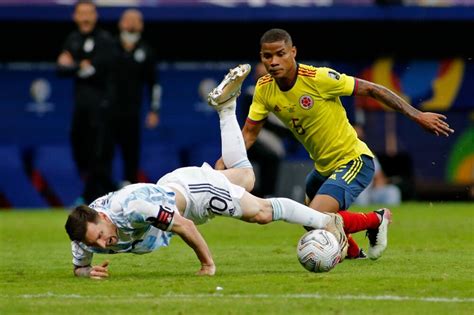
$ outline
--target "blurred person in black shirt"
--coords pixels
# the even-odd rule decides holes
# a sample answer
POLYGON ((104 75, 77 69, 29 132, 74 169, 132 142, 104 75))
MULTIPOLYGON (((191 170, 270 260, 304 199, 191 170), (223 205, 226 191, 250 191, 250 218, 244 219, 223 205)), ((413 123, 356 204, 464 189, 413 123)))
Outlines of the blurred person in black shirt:
POLYGON ((116 56, 116 49, 113 38, 109 33, 96 27, 98 16, 95 4, 91 1, 77 1, 74 10, 73 19, 78 28, 67 37, 57 60, 57 69, 60 76, 74 77, 74 108, 70 133, 74 161, 81 176, 86 181, 81 202, 89 203, 106 193, 115 189, 111 179, 111 167, 109 123, 109 112, 114 96, 113 67, 116 56))
POLYGON ((143 40, 142 35, 144 24, 142 13, 135 9, 128 9, 123 12, 118 25, 119 31, 119 55, 116 72, 117 94, 112 113, 113 134, 115 143, 120 147, 124 164, 124 181, 121 185, 138 182, 137 174, 138 174, 141 137, 141 110, 144 92, 148 93, 150 105, 145 121, 145 126, 150 129, 155 128, 159 123, 159 114, 161 95, 161 88, 157 82, 156 63, 155 53, 151 46, 143 40))

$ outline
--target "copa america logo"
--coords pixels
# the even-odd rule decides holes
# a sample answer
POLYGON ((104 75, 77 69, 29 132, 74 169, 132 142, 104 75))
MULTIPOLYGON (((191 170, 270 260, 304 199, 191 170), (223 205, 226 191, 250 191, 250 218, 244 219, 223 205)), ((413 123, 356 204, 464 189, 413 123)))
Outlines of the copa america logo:
POLYGON ((36 113, 38 116, 42 116, 46 113, 54 110, 54 104, 47 102, 51 94, 51 87, 49 81, 43 78, 39 78, 32 81, 30 88, 30 95, 34 101, 32 103, 28 103, 26 109, 27 111, 36 113))
POLYGON ((214 113, 214 110, 208 105, 207 100, 208 95, 218 83, 212 78, 205 78, 200 81, 200 82, 198 86, 199 102, 195 103, 194 107, 196 111, 201 112, 208 115, 214 113))
POLYGON ((307 110, 311 108, 314 104, 314 100, 310 97, 312 96, 304 95, 300 97, 299 102, 300 106, 304 109, 307 110))

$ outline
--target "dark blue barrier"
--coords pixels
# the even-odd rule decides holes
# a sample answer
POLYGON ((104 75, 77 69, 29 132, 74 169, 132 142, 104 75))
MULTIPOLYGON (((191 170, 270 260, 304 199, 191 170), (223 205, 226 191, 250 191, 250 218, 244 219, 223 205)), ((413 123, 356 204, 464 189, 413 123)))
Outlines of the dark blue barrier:
POLYGON ((7 200, 9 206, 27 208, 45 208, 49 206, 45 199, 34 188, 26 173, 23 163, 21 148, 13 145, 9 146, 4 145, 0 145, 0 192, 7 200))
MULTIPOLYGON (((425 132, 414 122, 400 114, 396 115, 396 135, 400 152, 408 153, 413 159, 416 176, 430 180, 449 180, 448 167, 449 159, 462 166, 474 153, 465 148, 459 147, 459 139, 466 136, 472 123, 466 113, 474 110, 474 90, 472 86, 474 79, 474 65, 457 59, 437 61, 398 61, 382 59, 363 64, 339 63, 335 64, 308 62, 317 65, 326 65, 345 73, 378 81, 385 84, 408 99, 415 107, 445 113, 451 125, 457 130, 450 138, 437 138, 425 132), (467 154, 452 159, 453 152, 463 150, 467 154)), ((218 62, 161 63, 158 68, 163 88, 161 123, 156 130, 143 130, 143 156, 142 165, 147 169, 149 180, 154 181, 164 172, 175 167, 193 164, 200 165, 203 161, 214 162, 217 157, 215 148, 220 148, 220 138, 218 117, 202 98, 226 73, 228 69, 241 61, 218 62), (150 150, 154 147, 172 148, 173 155, 165 160, 166 150, 150 150), (160 163, 160 157, 167 163, 158 164, 156 172, 152 173, 154 163, 160 163), (196 150, 202 147, 212 150, 196 150)), ((54 64, 24 63, 20 64, 0 64, 0 122, 0 145, 14 145, 20 149, 31 148, 33 152, 41 147, 61 145, 69 146, 69 131, 72 109, 72 80, 59 78, 55 75, 54 64)), ((363 103, 356 101, 357 106, 368 106, 366 134, 368 144, 377 153, 385 153, 385 120, 378 104, 363 103)), ((75 193, 70 191, 56 191, 66 205, 75 193)), ((291 151, 288 158, 309 158, 304 150, 291 151)), ((354 98, 346 97, 343 101, 351 117, 353 110, 354 98)), ((449 165, 452 174, 456 172, 456 165, 449 165)), ((244 85, 244 89, 251 81, 250 76, 244 85)), ((62 178, 49 179, 57 183, 62 178)), ((116 165, 116 175, 121 172, 116 165)), ((33 158, 33 165, 38 165, 33 158)), ((75 179, 74 184, 81 184, 75 179)), ((67 176, 78 176, 74 173, 67 176)))

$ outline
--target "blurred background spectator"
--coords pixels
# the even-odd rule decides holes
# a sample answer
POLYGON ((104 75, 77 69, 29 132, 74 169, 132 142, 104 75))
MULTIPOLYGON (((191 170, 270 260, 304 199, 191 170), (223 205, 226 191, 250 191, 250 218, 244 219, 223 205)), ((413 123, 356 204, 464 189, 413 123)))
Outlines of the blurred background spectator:
POLYGON ((123 159, 123 176, 121 186, 132 183, 136 183, 138 179, 139 164, 141 147, 141 139, 142 117, 141 112, 144 92, 146 92, 146 99, 149 104, 145 122, 146 127, 152 129, 158 125, 161 100, 161 88, 158 82, 156 67, 156 58, 154 50, 143 38, 144 24, 142 13, 136 9, 127 9, 123 13, 118 24, 119 32, 119 54, 116 67, 117 98, 112 107, 112 122, 113 136, 123 159))
POLYGON ((75 85, 74 92, 74 110, 71 128, 71 141, 74 160, 81 177, 85 182, 84 191, 78 203, 84 202, 89 203, 104 194, 114 189, 111 176, 111 158, 110 149, 111 145, 110 130, 110 110, 114 100, 114 85, 112 71, 116 54, 112 37, 108 32, 97 27, 98 16, 95 4, 91 1, 81 0, 75 6, 73 19, 77 26, 77 30, 73 31, 67 38, 57 59, 58 73, 62 76, 69 76, 74 78, 75 85))

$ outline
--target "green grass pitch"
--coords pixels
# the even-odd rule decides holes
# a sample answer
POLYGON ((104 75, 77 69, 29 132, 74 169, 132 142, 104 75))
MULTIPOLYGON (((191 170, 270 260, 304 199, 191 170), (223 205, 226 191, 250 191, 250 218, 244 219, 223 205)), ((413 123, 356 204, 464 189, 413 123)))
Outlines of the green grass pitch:
MULTIPOLYGON (((352 261, 347 260, 326 274, 309 273, 297 262, 295 244, 304 231, 301 227, 281 222, 260 226, 221 217, 199 227, 210 247, 217 266, 217 274, 213 277, 201 277, 194 275, 200 266, 192 250, 178 237, 173 238, 170 246, 146 255, 121 254, 117 255, 95 255, 94 262, 110 259, 110 278, 105 280, 76 279, 72 273, 70 245, 63 227, 68 211, 58 210, 34 211, 0 211, 0 314, 425 314, 474 314, 474 203, 407 203, 393 209, 393 221, 389 233, 389 247, 379 261, 364 260, 352 261)), ((367 241, 362 233, 357 233, 356 239, 362 247, 367 248, 367 241)))

